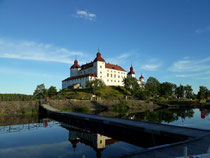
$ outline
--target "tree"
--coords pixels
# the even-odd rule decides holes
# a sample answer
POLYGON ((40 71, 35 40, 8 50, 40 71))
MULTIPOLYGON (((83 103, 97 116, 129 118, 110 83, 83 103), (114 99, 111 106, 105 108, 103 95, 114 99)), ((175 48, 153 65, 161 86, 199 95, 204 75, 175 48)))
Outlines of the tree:
POLYGON ((148 93, 150 96, 157 96, 159 93, 160 86, 160 82, 155 78, 153 77, 149 77, 145 85, 145 89, 148 93))
POLYGON ((125 89, 131 91, 134 95, 135 91, 136 91, 140 88, 138 83, 136 79, 137 78, 132 78, 134 77, 130 78, 124 78, 123 81, 125 89))
POLYGON ((44 99, 47 95, 47 89, 46 89, 44 84, 39 84, 41 85, 37 85, 36 89, 33 94, 37 99, 44 99))
POLYGON ((145 90, 143 88, 139 88, 135 93, 134 96, 141 100, 146 100, 147 99, 147 95, 145 94, 147 94, 145 90))
POLYGON ((183 98, 184 96, 184 86, 180 84, 180 86, 176 88, 175 93, 176 94, 178 98, 183 98))
POLYGON ((57 95, 57 91, 56 87, 52 86, 48 89, 48 96, 51 97, 57 95))
POLYGON ((204 86, 200 86, 199 89, 199 91, 197 95, 197 98, 201 100, 202 99, 207 99, 209 94, 209 90, 205 87, 204 86))
POLYGON ((167 97, 172 96, 173 92, 173 90, 174 84, 168 82, 164 82, 160 84, 160 95, 163 96, 167 97))
POLYGON ((105 87, 105 83, 100 79, 93 79, 95 80, 90 80, 86 82, 86 88, 89 89, 95 94, 95 91, 98 90, 99 90, 105 87))
POLYGON ((187 85, 184 87, 186 98, 191 99, 193 96, 193 90, 191 86, 189 85, 187 85))

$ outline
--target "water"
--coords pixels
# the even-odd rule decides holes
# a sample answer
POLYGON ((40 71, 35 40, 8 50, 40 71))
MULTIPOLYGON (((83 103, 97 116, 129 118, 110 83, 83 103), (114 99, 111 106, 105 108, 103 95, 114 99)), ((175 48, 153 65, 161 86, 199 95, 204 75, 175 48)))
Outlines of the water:
MULTIPOLYGON (((2 122, 0 128, 0 158, 24 158, 22 157, 38 158, 36 157, 43 158, 49 157, 51 158, 56 157, 65 158, 69 157, 82 158, 107 157, 112 156, 116 157, 130 152, 143 150, 141 149, 143 148, 127 143, 105 136, 82 129, 72 126, 67 125, 51 120, 40 120, 43 122, 39 122, 39 120, 32 120, 30 117, 26 118, 22 118, 24 123, 26 123, 27 119, 31 122, 36 122, 38 123, 33 123, 21 124, 21 120, 15 125, 11 125, 12 123, 8 121, 8 126, 6 122, 2 122)), ((4 121, 9 119, 14 120, 14 117, 8 117, 3 119, 4 121)))
MULTIPOLYGON (((94 133, 86 129, 82 129, 74 126, 61 123, 52 120, 46 119, 41 120, 36 116, 24 117, 0 117, 0 158, 11 158, 15 157, 19 158, 28 157, 33 158, 38 157, 42 158, 51 157, 49 158, 58 157, 64 158, 67 157, 89 158, 100 157, 115 157, 134 152, 144 150, 144 147, 141 147, 127 143, 130 141, 122 141, 106 136, 96 133, 94 133)), ((210 110, 206 109, 160 109, 152 112, 136 113, 130 114, 126 117, 138 120, 183 126, 206 129, 210 129, 210 117, 209 112, 210 110)), ((145 144, 142 141, 141 144, 145 144)))
POLYGON ((201 109, 161 109, 153 111, 149 111, 141 113, 137 113, 129 114, 128 118, 132 118, 136 120, 152 122, 166 124, 172 125, 189 127, 203 129, 210 130, 210 110, 209 108, 203 109, 205 108, 201 109))

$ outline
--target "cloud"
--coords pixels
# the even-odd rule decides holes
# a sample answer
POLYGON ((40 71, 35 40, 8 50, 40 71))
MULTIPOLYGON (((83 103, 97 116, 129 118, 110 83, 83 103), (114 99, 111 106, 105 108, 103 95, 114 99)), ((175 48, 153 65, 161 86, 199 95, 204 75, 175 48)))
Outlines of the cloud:
POLYGON ((169 68, 169 71, 175 72, 179 74, 176 74, 176 77, 183 78, 192 78, 197 79, 208 80, 209 78, 210 70, 209 72, 210 66, 210 57, 206 57, 206 58, 198 60, 193 60, 189 58, 184 58, 183 60, 177 61, 169 68))
POLYGON ((113 64, 117 64, 120 65, 125 64, 132 61, 129 60, 129 56, 130 58, 133 54, 132 50, 131 52, 124 53, 118 56, 110 58, 109 57, 106 61, 113 64))
POLYGON ((138 50, 132 50, 128 52, 127 52, 112 58, 108 58, 107 61, 113 64, 116 64, 127 67, 129 71, 129 69, 132 63, 135 72, 139 72, 143 70, 150 71, 156 71, 162 66, 162 62, 158 59, 149 57, 144 57, 143 53, 141 56, 140 53, 139 54, 138 50))
POLYGON ((79 18, 80 18, 93 21, 96 20, 96 14, 88 12, 89 11, 79 10, 78 10, 74 16, 73 14, 74 17, 79 18))
POLYGON ((206 27, 204 28, 200 28, 195 30, 195 33, 200 34, 207 32, 209 32, 210 31, 210 27, 206 27))
POLYGON ((198 60, 182 59, 184 60, 176 61, 169 69, 169 71, 176 72, 195 72, 202 71, 210 69, 210 57, 209 57, 202 59, 198 60))
POLYGON ((158 69, 159 68, 160 68, 162 64, 160 60, 155 58, 151 58, 153 59, 149 59, 146 63, 141 66, 141 69, 148 71, 157 71, 158 69))
POLYGON ((160 64, 146 64, 141 67, 143 70, 151 71, 155 71, 162 65, 160 64))
POLYGON ((72 63, 76 56, 80 58, 85 57, 84 53, 77 51, 71 51, 65 48, 56 47, 56 46, 49 44, 39 43, 31 41, 25 41, 15 40, 17 41, 1 39, 0 37, 0 58, 16 59, 27 60, 41 61, 50 62, 68 63, 72 63))
POLYGON ((28 71, 26 70, 14 68, 2 67, 0 67, 0 72, 4 74, 10 74, 17 75, 21 76, 20 75, 25 77, 28 76, 36 77, 47 78, 62 79, 62 77, 64 78, 64 76, 62 76, 55 75, 49 74, 45 72, 46 73, 38 72, 28 71))

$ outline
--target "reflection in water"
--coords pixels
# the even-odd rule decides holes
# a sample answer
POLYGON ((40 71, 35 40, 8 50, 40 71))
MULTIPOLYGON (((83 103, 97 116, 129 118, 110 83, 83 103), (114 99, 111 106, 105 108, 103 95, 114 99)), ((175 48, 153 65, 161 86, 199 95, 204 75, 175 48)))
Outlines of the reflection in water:
POLYGON ((206 114, 206 111, 205 110, 201 110, 201 118, 204 119, 206 114))
POLYGON ((173 108, 159 109, 152 111, 148 111, 139 113, 135 113, 128 115, 128 118, 137 120, 141 121, 145 121, 158 123, 175 125, 182 126, 193 127, 195 128, 210 129, 210 125, 209 127, 210 121, 210 108, 204 107, 206 108, 194 109, 189 109, 173 108))
POLYGON ((1 142, 0 147, 0 157, 3 158, 17 157, 17 158, 28 157, 32 158, 39 157, 43 158, 48 157, 76 157, 80 158, 84 156, 87 157, 107 157, 112 155, 117 156, 131 152, 141 150, 141 148, 124 142, 119 141, 110 137, 104 136, 84 129, 69 125, 53 121, 48 119, 44 119, 36 123, 32 122, 33 123, 13 125, 0 126, 0 138, 1 142))
POLYGON ((149 111, 138 113, 130 114, 129 117, 134 118, 136 119, 134 120, 146 121, 159 123, 166 122, 170 123, 171 122, 178 120, 180 118, 182 119, 189 118, 193 117, 194 113, 193 109, 160 109, 153 111, 149 111))
POLYGON ((116 142, 118 142, 118 140, 114 139, 110 138, 112 137, 107 137, 97 133, 93 133, 89 131, 82 129, 66 124, 64 124, 62 123, 61 125, 69 130, 69 138, 68 138, 74 149, 75 152, 76 150, 77 145, 79 142, 91 147, 95 150, 97 158, 100 158, 101 156, 102 151, 106 148, 106 146, 114 144, 116 142))
MULTIPOLYGON (((14 156, 18 158, 27 157, 34 158, 38 157, 42 158, 49 157, 60 157, 64 158, 71 157, 111 157, 109 156, 115 157, 132 152, 141 151, 145 148, 166 143, 170 143, 170 139, 156 135, 150 135, 143 133, 136 133, 132 134, 120 132, 113 128, 110 133, 104 130, 103 135, 93 131, 87 128, 77 127, 73 125, 56 122, 48 119, 44 119, 40 120, 37 116, 27 117, 20 116, 22 117, 0 117, 0 158, 13 158, 14 156), (126 135, 128 137, 121 137, 126 135)), ((209 129, 210 117, 209 115, 210 111, 209 109, 161 109, 153 112, 137 113, 127 116, 133 119, 170 124, 209 129)))
POLYGON ((25 124, 36 123, 42 120, 39 120, 39 116, 37 115, 21 115, 19 116, 0 116, 0 126, 16 125, 21 124, 25 124))

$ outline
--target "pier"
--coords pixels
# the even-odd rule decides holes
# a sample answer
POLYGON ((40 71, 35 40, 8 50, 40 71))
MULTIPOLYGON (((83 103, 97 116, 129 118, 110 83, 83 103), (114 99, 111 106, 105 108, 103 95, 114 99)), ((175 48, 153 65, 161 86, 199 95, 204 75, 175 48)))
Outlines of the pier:
POLYGON ((132 120, 109 117, 87 114, 67 112, 62 112, 54 108, 47 104, 40 104, 40 112, 48 117, 63 123, 69 124, 89 130, 123 141, 139 146, 143 147, 144 150, 134 152, 123 155, 120 157, 133 157, 131 158, 140 157, 166 158, 173 157, 184 157, 184 155, 199 155, 201 154, 209 156, 208 152, 210 151, 210 131, 206 130, 184 127, 145 122, 132 120))

